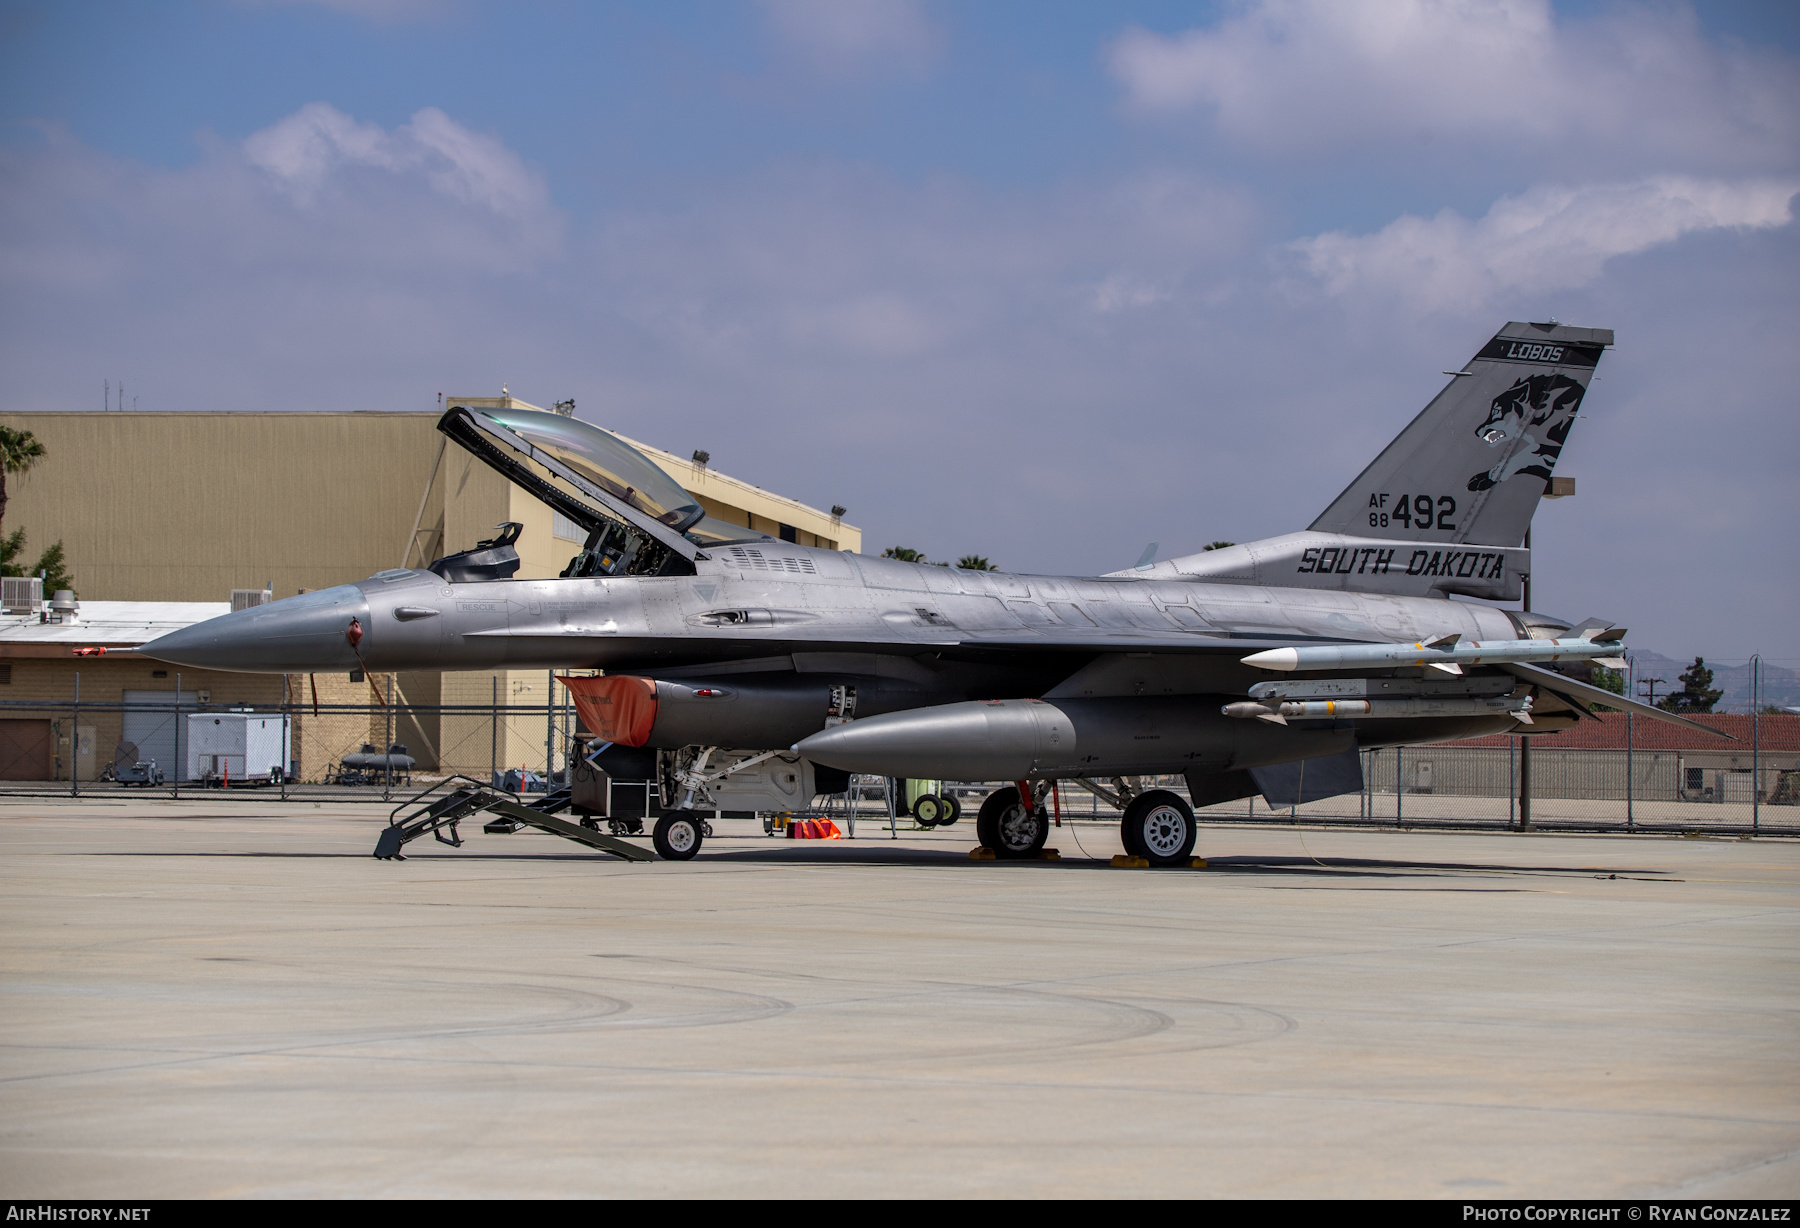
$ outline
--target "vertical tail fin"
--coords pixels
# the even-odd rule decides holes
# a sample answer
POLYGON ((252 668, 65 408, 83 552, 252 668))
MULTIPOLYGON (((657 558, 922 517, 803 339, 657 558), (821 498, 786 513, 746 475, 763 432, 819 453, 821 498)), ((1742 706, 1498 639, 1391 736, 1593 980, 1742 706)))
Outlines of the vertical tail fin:
POLYGON ((1550 478, 1600 356, 1613 341, 1613 330, 1515 322, 1508 323, 1310 526, 1311 530, 1372 538, 1518 546, 1550 478))

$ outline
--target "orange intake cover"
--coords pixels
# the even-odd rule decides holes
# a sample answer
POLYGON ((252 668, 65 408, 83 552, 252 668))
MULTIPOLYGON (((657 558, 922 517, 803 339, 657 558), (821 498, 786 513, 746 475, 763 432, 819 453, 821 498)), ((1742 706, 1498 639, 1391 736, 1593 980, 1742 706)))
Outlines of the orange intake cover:
POLYGON ((656 718, 658 705, 655 680, 636 676, 557 677, 570 690, 584 726, 603 741, 627 747, 641 747, 647 742, 656 718))

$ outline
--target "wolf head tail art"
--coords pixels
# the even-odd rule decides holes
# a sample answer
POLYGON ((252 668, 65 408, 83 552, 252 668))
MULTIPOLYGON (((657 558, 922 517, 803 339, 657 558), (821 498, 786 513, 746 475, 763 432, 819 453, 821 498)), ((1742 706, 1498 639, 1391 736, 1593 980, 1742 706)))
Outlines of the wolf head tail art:
POLYGON ((1522 378, 1492 401, 1486 420, 1474 431, 1488 447, 1503 450, 1502 458, 1487 471, 1473 475, 1466 484, 1469 491, 1483 491, 1522 473, 1548 480, 1583 397, 1584 388, 1574 380, 1562 375, 1546 374, 1522 378))

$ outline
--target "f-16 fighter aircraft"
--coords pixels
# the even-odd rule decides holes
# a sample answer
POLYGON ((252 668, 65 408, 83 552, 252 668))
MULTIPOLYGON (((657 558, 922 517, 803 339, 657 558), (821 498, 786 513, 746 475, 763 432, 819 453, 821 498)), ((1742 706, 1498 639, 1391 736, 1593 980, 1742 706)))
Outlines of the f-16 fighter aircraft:
POLYGON ((1520 322, 1506 324, 1306 530, 1092 577, 1018 575, 946 568, 802 547, 715 522, 665 473, 611 434, 556 413, 449 406, 440 431, 587 531, 586 544, 557 579, 517 580, 516 528, 421 570, 402 570, 232 613, 155 640, 141 651, 169 663, 237 671, 600 669, 604 676, 566 678, 588 729, 607 743, 655 749, 665 808, 654 842, 665 857, 693 857, 710 813, 747 781, 777 781, 800 800, 843 789, 848 775, 1015 782, 990 794, 977 819, 978 838, 1000 858, 1034 857, 1047 838, 1046 795, 1054 781, 1086 788, 1121 806, 1125 848, 1157 864, 1185 864, 1195 844, 1194 806, 1277 793, 1306 800, 1361 788, 1358 749, 1569 728, 1592 700, 1659 720, 1685 721, 1584 682, 1592 668, 1621 668, 1622 631, 1605 620, 1571 621, 1487 603, 1518 601, 1531 558, 1521 545, 1612 331, 1520 322), (1188 792, 1138 788, 1138 777, 1181 774, 1188 792))

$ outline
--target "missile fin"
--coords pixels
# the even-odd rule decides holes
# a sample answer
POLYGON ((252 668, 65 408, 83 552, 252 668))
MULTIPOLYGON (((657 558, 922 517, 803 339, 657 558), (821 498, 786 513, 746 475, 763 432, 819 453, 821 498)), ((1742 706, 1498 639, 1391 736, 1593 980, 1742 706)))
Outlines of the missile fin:
POLYGON ((1455 663, 1431 662, 1429 667, 1454 675, 1461 675, 1463 672, 1461 665, 1455 663))

